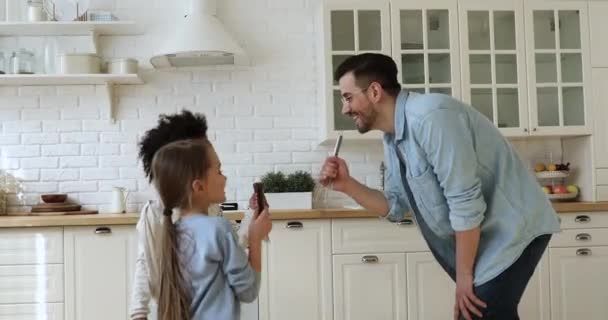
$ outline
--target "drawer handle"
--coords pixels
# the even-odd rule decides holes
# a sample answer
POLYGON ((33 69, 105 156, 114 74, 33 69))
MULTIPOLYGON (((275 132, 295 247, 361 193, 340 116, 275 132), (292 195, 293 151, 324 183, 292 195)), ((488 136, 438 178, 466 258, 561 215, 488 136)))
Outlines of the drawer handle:
POLYGON ((413 225, 414 223, 412 219, 404 219, 395 223, 398 225, 413 225))
POLYGON ((582 223, 587 223, 591 220, 589 216, 585 215, 580 215, 575 218, 575 222, 582 223))
POLYGON ((581 248, 576 251, 576 255, 579 256, 590 256, 592 253, 591 249, 585 248, 581 248))
POLYGON ((575 238, 579 241, 587 241, 591 240, 591 235, 587 233, 580 233, 582 234, 577 234, 575 238))
POLYGON ((377 256, 369 255, 367 256, 363 256, 362 258, 362 262, 365 263, 377 263, 379 260, 377 256))
POLYGON ((99 227, 95 229, 95 234, 111 234, 112 232, 110 228, 108 227, 99 227))
POLYGON ((296 221, 289 221, 291 222, 287 222, 286 227, 288 229, 299 229, 303 228, 303 226, 302 222, 296 221))

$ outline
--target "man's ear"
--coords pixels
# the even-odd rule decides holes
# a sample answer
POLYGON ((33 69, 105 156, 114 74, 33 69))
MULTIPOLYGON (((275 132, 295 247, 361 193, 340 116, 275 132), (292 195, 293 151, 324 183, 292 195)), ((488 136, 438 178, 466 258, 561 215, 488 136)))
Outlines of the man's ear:
POLYGON ((372 101, 377 103, 382 97, 382 96, 384 93, 382 86, 377 82, 372 82, 370 85, 368 90, 372 91, 371 92, 371 99, 372 101))

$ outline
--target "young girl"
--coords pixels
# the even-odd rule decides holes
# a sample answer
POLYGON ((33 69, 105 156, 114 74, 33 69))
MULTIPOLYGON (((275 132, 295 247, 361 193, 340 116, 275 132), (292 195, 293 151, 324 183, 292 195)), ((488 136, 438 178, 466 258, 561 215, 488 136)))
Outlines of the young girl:
POLYGON ((261 270, 261 241, 270 233, 271 223, 267 208, 251 222, 249 229, 249 257, 239 245, 236 237, 228 221, 221 217, 210 217, 205 212, 211 203, 220 203, 225 201, 225 191, 226 177, 222 175, 218 157, 211 143, 205 139, 174 141, 162 147, 153 158, 152 166, 155 186, 163 203, 165 221, 163 225, 161 273, 158 307, 158 316, 160 320, 238 319, 240 311, 240 302, 251 302, 257 297, 259 286, 259 274, 261 270), (181 218, 176 224, 171 223, 171 213, 174 208, 179 208, 181 218))

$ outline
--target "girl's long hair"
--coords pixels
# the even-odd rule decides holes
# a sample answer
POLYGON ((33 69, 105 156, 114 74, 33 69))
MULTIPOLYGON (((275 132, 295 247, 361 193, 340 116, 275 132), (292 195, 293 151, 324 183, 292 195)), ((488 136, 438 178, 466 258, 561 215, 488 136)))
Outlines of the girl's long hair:
POLYGON ((210 166, 209 157, 210 143, 205 139, 178 141, 165 145, 155 154, 152 164, 154 183, 164 205, 160 271, 160 286, 158 304, 158 312, 159 320, 191 320, 191 290, 186 278, 186 270, 180 258, 181 249, 180 244, 181 237, 179 230, 172 222, 172 212, 174 208, 191 208, 192 184, 194 180, 204 178, 210 166))

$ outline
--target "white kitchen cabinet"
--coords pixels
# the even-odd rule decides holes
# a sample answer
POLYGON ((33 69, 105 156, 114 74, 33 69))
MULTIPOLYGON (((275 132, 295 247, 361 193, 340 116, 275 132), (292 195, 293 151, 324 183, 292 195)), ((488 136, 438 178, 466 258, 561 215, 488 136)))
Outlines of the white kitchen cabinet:
MULTIPOLYGON (((455 283, 440 266, 430 252, 407 253, 407 291, 408 319, 428 320, 439 319, 452 319, 453 311, 455 295, 455 283)), ((519 306, 519 315, 522 320, 549 320, 550 309, 549 304, 549 281, 548 259, 546 257, 541 260, 524 293, 519 306)))
POLYGON ((608 313, 608 280, 607 276, 608 264, 608 246, 601 246, 597 247, 557 248, 549 248, 551 287, 551 320, 579 319, 594 320, 606 320, 608 313))
POLYGON ((66 292, 65 299, 65 320, 128 319, 128 311, 132 280, 136 256, 136 232, 134 226, 95 226, 91 227, 64 227, 65 283, 66 292))
POLYGON ((279 221, 273 222, 273 228, 268 241, 264 242, 262 282, 258 299, 260 319, 266 320, 299 319, 306 320, 310 319, 327 320, 332 320, 332 302, 331 245, 330 220, 303 220, 301 221, 279 221))
POLYGON ((505 136, 518 136, 527 135, 529 131, 527 91, 526 84, 526 58, 525 51, 523 2, 519 0, 500 1, 496 0, 460 0, 459 5, 459 18, 460 28, 463 95, 463 100, 469 103, 494 123, 505 136))
POLYGON ((430 252, 407 253, 407 295, 408 319, 428 320, 439 319, 452 319, 455 299, 455 283, 441 267, 430 252))
POLYGON ((529 97, 530 125, 532 135, 578 135, 591 134, 591 101, 590 97, 591 71, 589 57, 589 33, 587 7, 587 1, 542 1, 525 1, 525 26, 529 97))
POLYGON ((459 7, 462 67, 463 99, 489 118, 501 131, 504 135, 512 137, 534 135, 542 136, 555 135, 580 135, 591 134, 591 109, 590 94, 591 72, 589 58, 587 3, 583 1, 523 1, 519 0, 499 1, 460 0, 459 7))
POLYGON ((365 320, 369 319, 382 320, 407 320, 406 285, 406 255, 401 253, 393 254, 368 254, 334 255, 333 259, 334 279, 334 320, 365 320))
POLYGON ((0 320, 63 320, 64 305, 61 303, 41 303, 39 304, 22 304, 0 305, 0 320))
POLYGON ((379 53, 391 55, 389 2, 384 0, 372 1, 357 0, 353 1, 345 0, 331 0, 323 2, 319 24, 323 30, 319 56, 321 57, 322 75, 320 92, 324 107, 322 126, 321 141, 334 140, 342 131, 346 139, 378 139, 382 136, 377 132, 369 132, 364 135, 359 134, 352 119, 341 114, 342 107, 341 96, 337 83, 333 78, 334 72, 339 65, 350 56, 368 52, 379 53))
POLYGON ((608 1, 589 1, 589 13, 590 35, 590 53, 591 65, 593 68, 598 67, 608 67, 608 41, 606 41, 606 30, 608 30, 608 20, 605 18, 608 17, 608 1))
MULTIPOLYGON (((606 119, 608 119, 608 109, 606 106, 606 101, 608 101, 608 68, 593 68, 592 72, 593 86, 593 90, 594 122, 593 134, 595 163, 595 168, 608 168, 608 127, 606 124, 606 119)), ((596 199, 599 200, 608 200, 608 199, 596 199)), ((603 19, 608 21, 605 16, 603 19)), ((608 58, 608 55, 604 57, 608 58)))
POLYGON ((403 88, 416 92, 424 93, 437 92, 460 97, 460 76, 457 0, 445 0, 425 1, 397 0, 390 3, 391 19, 392 57, 397 64, 399 73, 398 78, 403 88))

